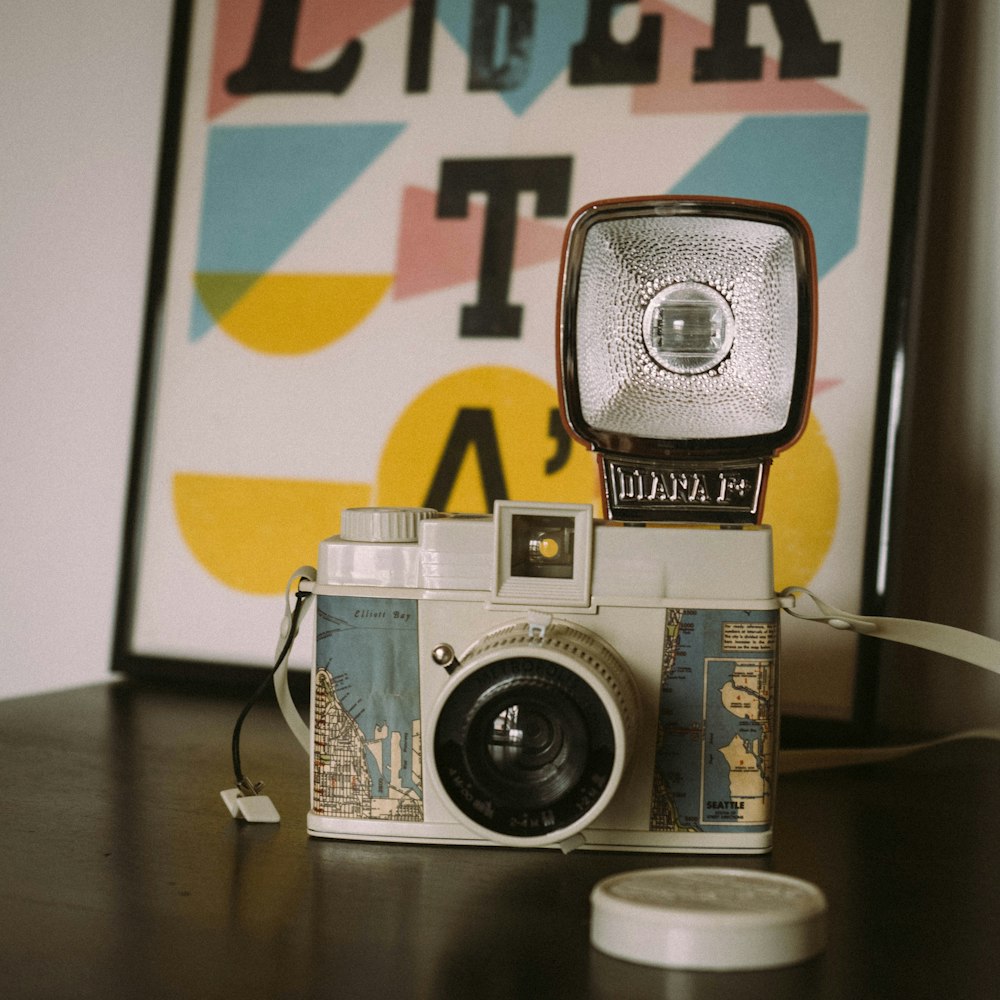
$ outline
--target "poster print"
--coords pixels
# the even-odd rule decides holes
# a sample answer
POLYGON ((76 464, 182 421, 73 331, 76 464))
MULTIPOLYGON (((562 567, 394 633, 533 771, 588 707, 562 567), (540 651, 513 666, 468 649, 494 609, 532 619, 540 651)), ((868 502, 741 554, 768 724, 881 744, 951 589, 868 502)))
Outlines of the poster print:
MULTIPOLYGON (((567 438, 558 419, 554 354, 556 286, 564 226, 577 207, 598 198, 669 193, 724 195, 786 203, 807 217, 815 233, 820 284, 820 339, 812 419, 801 442, 774 464, 765 517, 776 529, 776 585, 807 584, 841 607, 861 601, 879 401, 886 307, 911 3, 850 0, 558 0, 181 0, 167 133, 119 634, 123 657, 187 664, 266 664, 273 649, 284 584, 295 567, 313 562, 318 541, 338 530, 340 509, 360 505, 426 505, 453 511, 487 511, 495 498, 598 502, 595 459, 567 438)), ((791 623, 783 640, 783 706, 796 713, 837 718, 852 710, 854 662, 815 633, 802 640, 791 623)))

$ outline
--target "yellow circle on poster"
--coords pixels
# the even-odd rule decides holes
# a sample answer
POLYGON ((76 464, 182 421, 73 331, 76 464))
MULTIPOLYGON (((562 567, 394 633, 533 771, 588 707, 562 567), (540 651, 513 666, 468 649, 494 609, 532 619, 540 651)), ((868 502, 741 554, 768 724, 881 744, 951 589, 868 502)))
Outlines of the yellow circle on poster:
POLYGON ((793 447, 777 456, 772 466, 765 498, 764 521, 773 527, 774 565, 776 590, 792 585, 807 586, 821 566, 833 541, 839 506, 839 487, 835 457, 814 414, 809 420, 802 436, 793 447))
POLYGON ((560 421, 556 389, 535 375, 512 367, 484 366, 448 374, 416 397, 399 418, 383 449, 375 488, 379 505, 429 506, 453 512, 484 513, 491 511, 493 499, 594 504, 600 513, 596 458, 581 445, 570 441, 560 421))

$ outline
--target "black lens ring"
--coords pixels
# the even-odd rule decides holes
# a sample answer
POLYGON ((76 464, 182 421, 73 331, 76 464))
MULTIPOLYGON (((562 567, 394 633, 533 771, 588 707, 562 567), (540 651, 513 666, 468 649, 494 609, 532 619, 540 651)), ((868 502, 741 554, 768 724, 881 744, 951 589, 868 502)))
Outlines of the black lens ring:
POLYGON ((450 694, 438 714, 433 735, 435 767, 443 791, 467 818, 492 833, 519 838, 539 837, 569 827, 587 814, 601 797, 615 768, 615 733, 607 708, 592 686, 574 671, 543 657, 515 656, 486 664, 461 681, 450 694), (553 729, 553 738, 561 740, 548 757, 544 751, 522 766, 504 766, 491 759, 491 723, 505 707, 521 704, 547 718, 553 729))

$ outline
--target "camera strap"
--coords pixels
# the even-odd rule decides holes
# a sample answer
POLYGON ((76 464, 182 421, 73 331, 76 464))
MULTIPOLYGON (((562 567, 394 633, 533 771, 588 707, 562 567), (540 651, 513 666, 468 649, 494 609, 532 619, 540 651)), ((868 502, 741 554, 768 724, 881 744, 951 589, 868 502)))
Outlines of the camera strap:
MULTIPOLYGON (((834 628, 926 649, 1000 673, 1000 642, 951 626, 905 619, 856 615, 830 606, 804 587, 788 587, 779 594, 783 609, 795 618, 827 624, 834 628), (806 610, 803 598, 811 601, 814 609, 806 610)), ((895 746, 886 746, 780 750, 779 755, 779 773, 784 774, 891 761, 921 751, 964 740, 1000 740, 1000 730, 981 727, 922 742, 895 746)))
MULTIPOLYGON (((292 647, 290 643, 284 655, 280 655, 293 624, 292 592, 294 587, 303 592, 313 589, 309 585, 316 581, 316 569, 310 566, 304 566, 297 569, 288 580, 285 591, 285 614, 283 618, 276 650, 277 662, 273 677, 273 684, 278 705, 288 726, 304 751, 309 754, 310 746, 310 732, 309 725, 303 721, 293 701, 288 684, 288 667, 292 647)), ((316 598, 313 592, 306 600, 307 604, 316 598)))
POLYGON ((261 793, 264 783, 251 781, 243 772, 240 751, 240 737, 243 724, 250 710, 272 683, 278 703, 287 724, 305 751, 309 753, 310 737, 309 727, 301 718, 292 700, 288 686, 288 663, 293 645, 298 633, 303 613, 315 595, 312 585, 316 577, 316 571, 311 567, 300 567, 291 577, 286 588, 286 612, 282 622, 276 653, 276 661, 269 677, 253 694, 238 717, 232 736, 232 749, 235 787, 223 790, 220 794, 227 809, 234 818, 242 818, 248 822, 269 824, 280 822, 280 817, 270 797, 261 793), (293 585, 296 590, 294 608, 291 599, 293 585))
POLYGON ((918 647, 942 654, 1000 673, 1000 642, 972 632, 950 626, 900 618, 863 616, 849 613, 827 604, 806 588, 794 586, 784 589, 779 595, 783 609, 795 618, 824 623, 834 628, 918 647), (811 613, 801 606, 802 596, 811 600, 817 612, 811 613))

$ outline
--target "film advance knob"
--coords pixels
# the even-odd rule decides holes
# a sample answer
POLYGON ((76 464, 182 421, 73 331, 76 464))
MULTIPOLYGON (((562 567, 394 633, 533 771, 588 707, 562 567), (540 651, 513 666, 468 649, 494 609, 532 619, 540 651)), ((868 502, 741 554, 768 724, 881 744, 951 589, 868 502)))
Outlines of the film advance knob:
POLYGON ((419 522, 436 516, 437 512, 428 508, 367 507, 345 509, 341 514, 341 538, 348 541, 391 543, 412 543, 418 540, 419 522))

